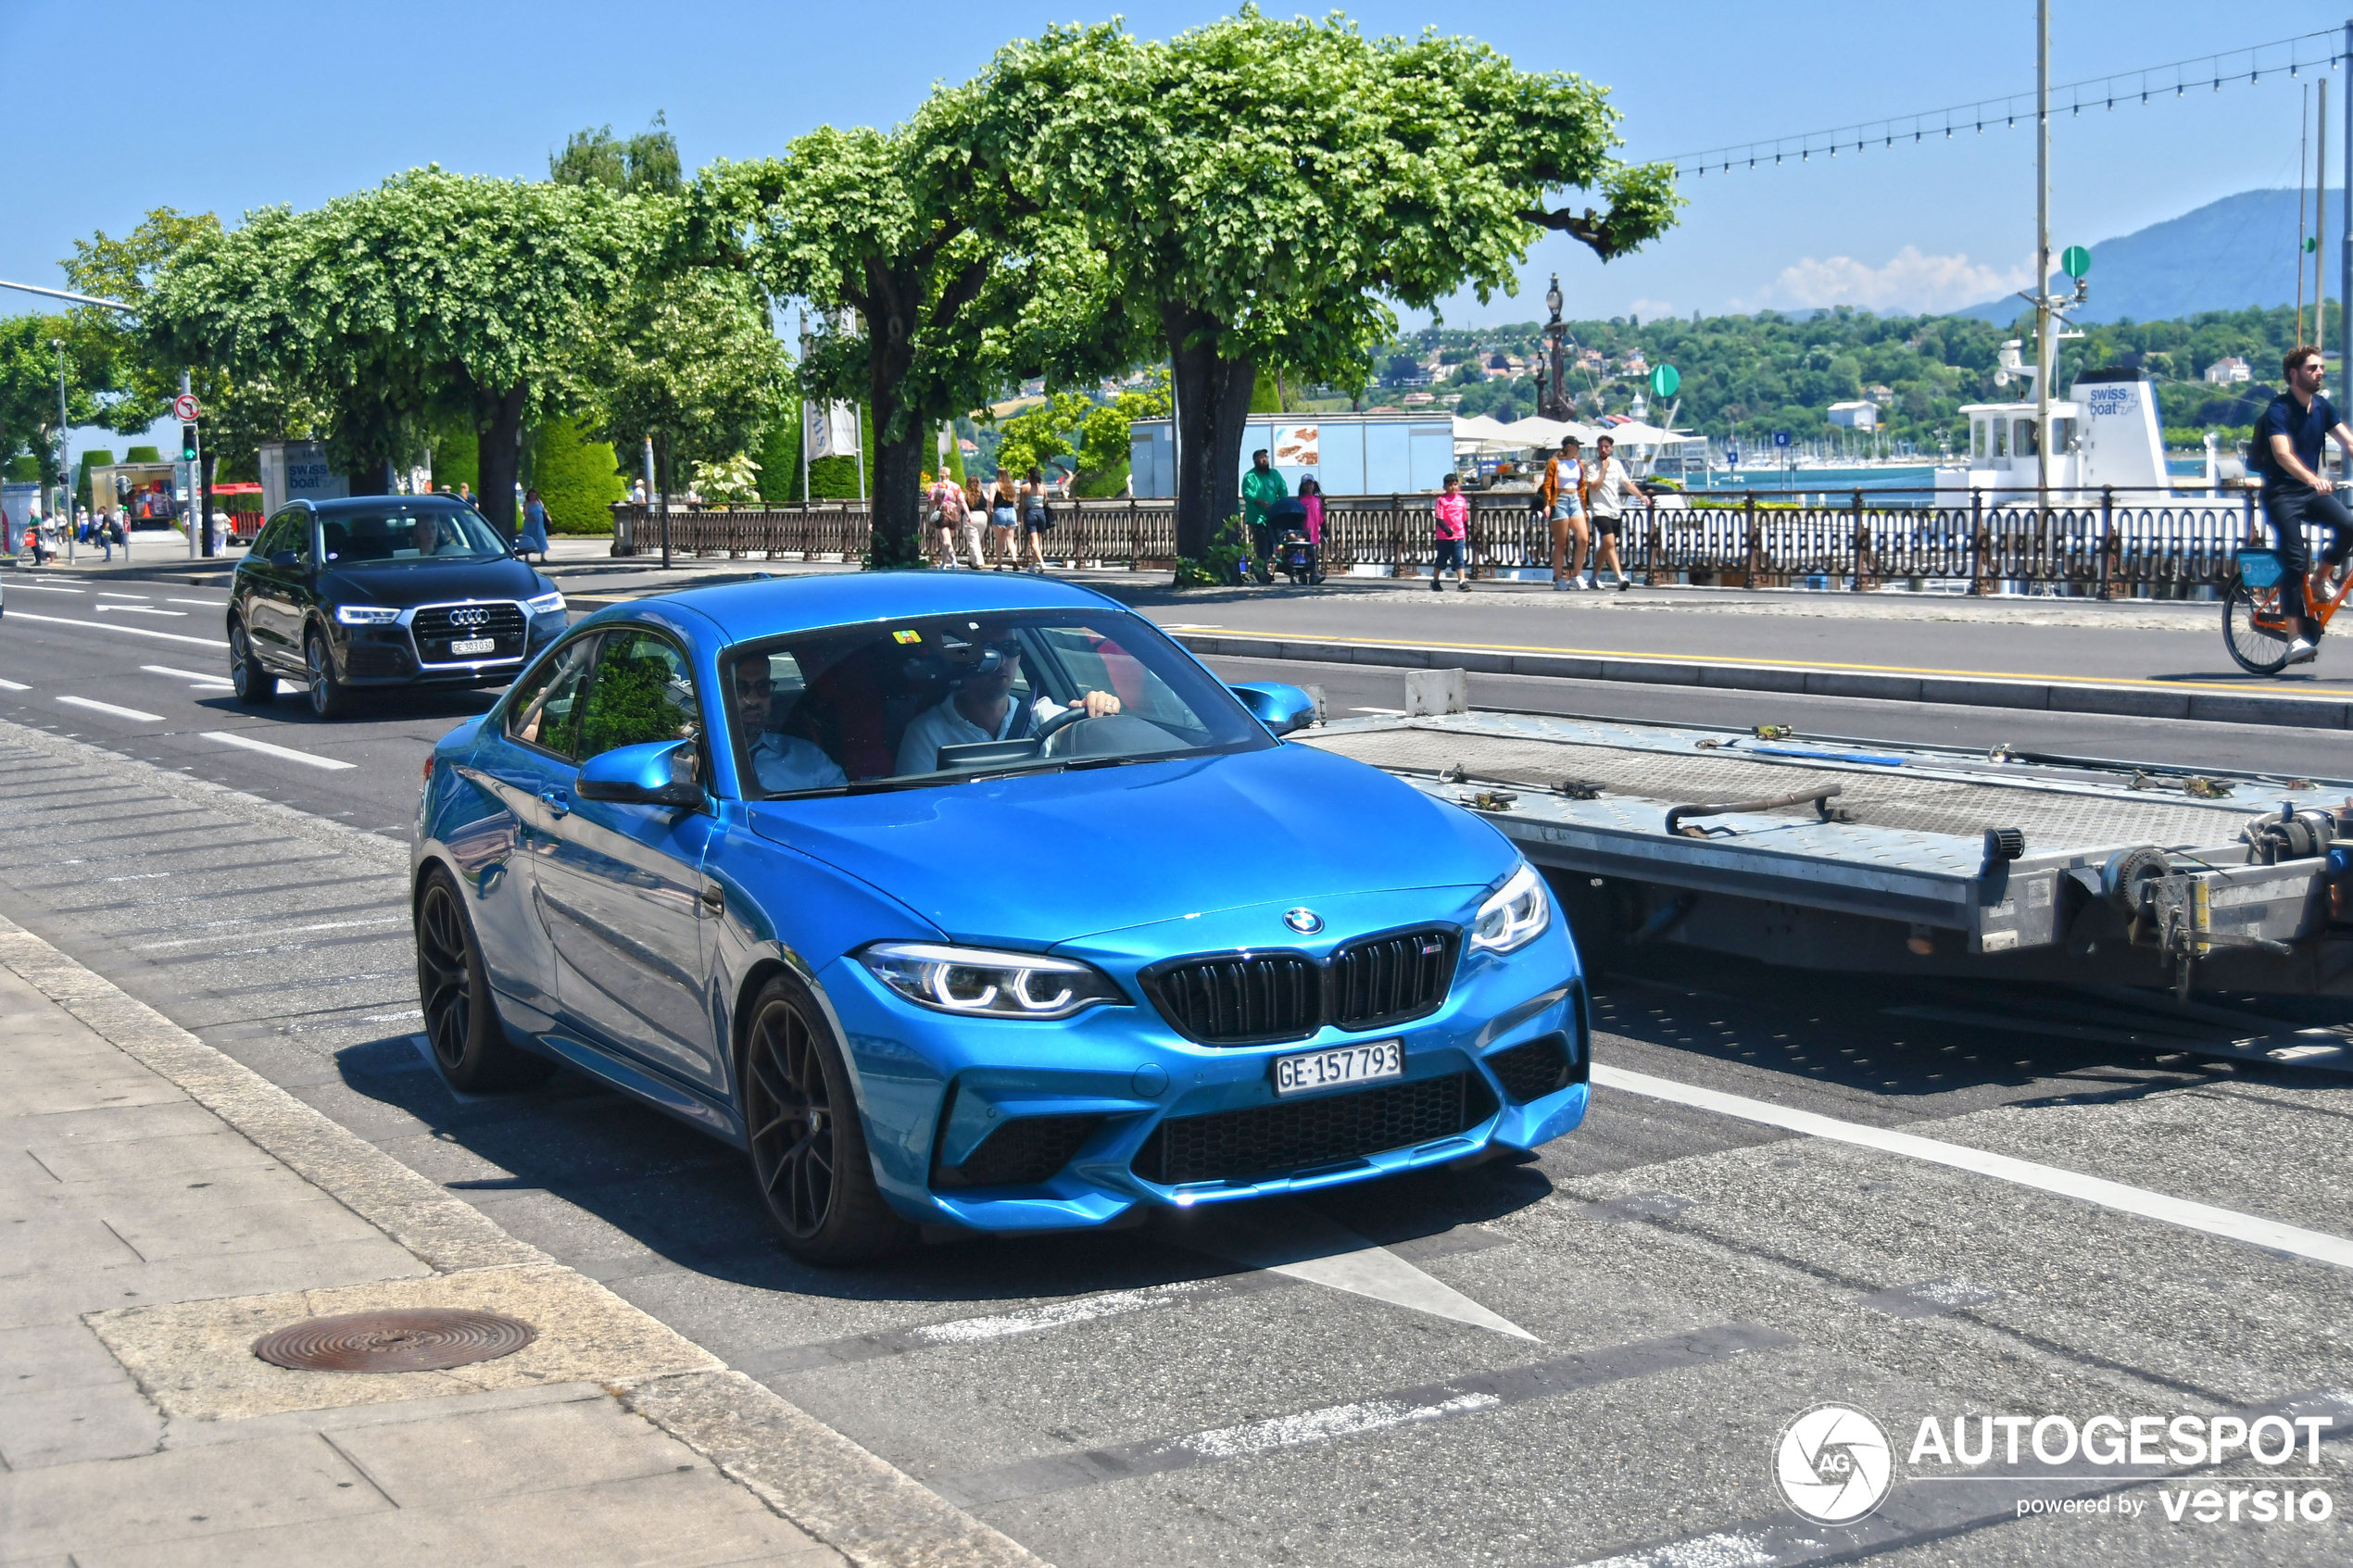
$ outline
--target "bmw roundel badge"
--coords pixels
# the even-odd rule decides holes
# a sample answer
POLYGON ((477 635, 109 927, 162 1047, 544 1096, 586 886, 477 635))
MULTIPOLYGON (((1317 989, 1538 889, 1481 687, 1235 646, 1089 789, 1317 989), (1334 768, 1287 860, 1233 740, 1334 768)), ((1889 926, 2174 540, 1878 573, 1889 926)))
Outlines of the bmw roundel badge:
POLYGON ((1303 908, 1293 908, 1283 916, 1285 924, 1295 933, 1304 935, 1312 935, 1321 931, 1325 924, 1320 916, 1311 909, 1303 908))

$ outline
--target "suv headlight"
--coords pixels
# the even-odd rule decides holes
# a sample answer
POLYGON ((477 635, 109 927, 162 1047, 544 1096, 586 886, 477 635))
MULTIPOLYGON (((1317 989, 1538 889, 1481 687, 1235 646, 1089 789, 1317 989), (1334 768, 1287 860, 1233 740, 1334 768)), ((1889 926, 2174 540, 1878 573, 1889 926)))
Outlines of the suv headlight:
POLYGON ((1108 977, 1082 963, 1038 955, 925 943, 885 942, 863 950, 859 959, 876 977, 911 1001, 944 1012, 999 1018, 1061 1019, 1097 1003, 1123 1004, 1128 999, 1108 977))
POLYGON ((1505 954, 1527 945, 1548 929, 1551 918, 1550 901, 1541 876, 1530 863, 1525 861, 1482 903, 1474 919, 1468 945, 1474 949, 1505 954))
POLYGON ((564 598, 560 591, 553 591, 524 601, 526 609, 534 615, 562 613, 566 607, 564 598))
POLYGON ((335 619, 345 625, 366 625, 393 623, 397 621, 401 612, 398 608, 346 605, 335 608, 335 619))

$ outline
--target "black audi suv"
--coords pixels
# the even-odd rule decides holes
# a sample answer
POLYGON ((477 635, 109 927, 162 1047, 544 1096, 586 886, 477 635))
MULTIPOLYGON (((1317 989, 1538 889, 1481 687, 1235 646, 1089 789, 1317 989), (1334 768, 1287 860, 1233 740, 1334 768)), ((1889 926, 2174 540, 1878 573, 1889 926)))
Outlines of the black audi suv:
POLYGON ((459 687, 504 684, 569 622, 563 597, 551 582, 513 555, 499 533, 467 504, 449 497, 396 495, 291 503, 270 518, 235 571, 227 618, 231 678, 240 699, 256 705, 273 699, 281 677, 298 684, 321 718, 346 711, 357 690, 387 687, 459 687))

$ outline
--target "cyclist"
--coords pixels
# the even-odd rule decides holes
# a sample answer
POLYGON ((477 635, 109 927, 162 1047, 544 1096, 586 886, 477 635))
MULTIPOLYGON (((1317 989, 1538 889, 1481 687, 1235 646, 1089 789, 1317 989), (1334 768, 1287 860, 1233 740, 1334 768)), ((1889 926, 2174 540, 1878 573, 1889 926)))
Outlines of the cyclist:
POLYGON ((2274 530, 2284 571, 2281 602, 2298 628, 2285 662, 2295 664, 2313 661, 2322 628, 2309 615, 2304 589, 2310 566, 2305 534, 2306 524, 2325 526, 2332 537, 2323 558, 2333 570, 2341 570, 2353 547, 2353 518, 2323 470, 2323 442, 2334 437, 2342 451, 2353 458, 2353 434, 2321 392, 2324 372, 2322 350, 2304 345, 2290 350, 2282 360, 2287 391, 2274 396, 2257 426, 2256 440, 2264 475, 2262 501, 2268 521, 2274 530))

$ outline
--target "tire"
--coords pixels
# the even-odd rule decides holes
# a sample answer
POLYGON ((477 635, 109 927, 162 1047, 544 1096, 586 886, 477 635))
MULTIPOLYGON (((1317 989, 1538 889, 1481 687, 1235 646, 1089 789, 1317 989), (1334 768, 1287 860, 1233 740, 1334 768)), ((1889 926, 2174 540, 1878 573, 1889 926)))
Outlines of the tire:
POLYGON ((914 1229, 887 1208, 875 1183, 861 1115, 845 1061, 820 1010, 799 983, 781 975, 765 985, 751 1006, 743 1048, 742 1103, 757 1190, 785 1249, 804 1261, 824 1265, 851 1264, 879 1259, 911 1243, 914 1229))
POLYGON ((239 620, 232 623, 230 630, 230 674, 235 696, 240 702, 253 706, 261 706, 273 701, 277 695, 278 678, 262 668, 254 651, 243 622, 239 620))
POLYGON ((347 689, 335 674, 332 657, 323 636, 314 630, 305 640, 305 653, 308 680, 307 695, 311 710, 316 717, 324 720, 338 718, 347 713, 351 706, 347 689))
POLYGON ((447 871, 436 867, 427 872, 414 918, 420 993, 427 1039, 436 1064, 451 1085, 461 1092, 483 1092, 527 1086, 545 1080, 555 1064, 512 1045, 505 1035, 487 981, 477 939, 458 884, 447 871))
POLYGON ((2223 601, 2223 632, 2226 647, 2236 663, 2250 673, 2261 675, 2274 674, 2285 666, 2294 634, 2279 607, 2277 591, 2267 591, 2258 597, 2242 581, 2233 581, 2223 601), (2277 632, 2258 623, 2257 617, 2279 622, 2277 632))

